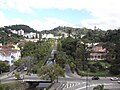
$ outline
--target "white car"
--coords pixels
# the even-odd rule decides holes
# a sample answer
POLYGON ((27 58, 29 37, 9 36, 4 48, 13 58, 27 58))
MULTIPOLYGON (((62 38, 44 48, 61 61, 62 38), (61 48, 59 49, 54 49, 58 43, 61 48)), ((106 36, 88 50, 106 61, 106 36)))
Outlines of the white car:
POLYGON ((120 79, 116 77, 112 77, 113 78, 109 78, 111 79, 109 80, 116 81, 120 79))
POLYGON ((24 78, 24 76, 20 76, 19 78, 13 77, 14 80, 23 80, 24 78))
POLYGON ((25 66, 24 71, 27 71, 27 67, 26 68, 25 66))
POLYGON ((120 81, 118 81, 116 82, 120 84, 120 81))

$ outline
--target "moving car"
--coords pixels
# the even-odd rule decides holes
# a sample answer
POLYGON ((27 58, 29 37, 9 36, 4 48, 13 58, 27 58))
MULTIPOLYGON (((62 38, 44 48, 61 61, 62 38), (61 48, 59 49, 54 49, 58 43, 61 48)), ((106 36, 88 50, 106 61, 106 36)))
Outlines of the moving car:
POLYGON ((27 71, 27 67, 24 67, 24 71, 27 71))
POLYGON ((93 75, 92 80, 98 80, 101 79, 97 76, 94 76, 93 75))
POLYGON ((109 80, 116 81, 120 79, 116 77, 112 77, 113 78, 109 78, 111 79, 109 80))
POLYGON ((118 84, 120 84, 120 81, 117 81, 118 84))

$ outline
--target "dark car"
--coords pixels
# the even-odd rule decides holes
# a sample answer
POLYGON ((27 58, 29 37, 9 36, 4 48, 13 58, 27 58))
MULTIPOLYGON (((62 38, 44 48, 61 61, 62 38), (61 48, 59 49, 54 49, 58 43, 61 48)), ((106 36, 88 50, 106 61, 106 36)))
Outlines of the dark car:
POLYGON ((92 80, 98 80, 101 79, 97 76, 94 76, 93 75, 92 80))

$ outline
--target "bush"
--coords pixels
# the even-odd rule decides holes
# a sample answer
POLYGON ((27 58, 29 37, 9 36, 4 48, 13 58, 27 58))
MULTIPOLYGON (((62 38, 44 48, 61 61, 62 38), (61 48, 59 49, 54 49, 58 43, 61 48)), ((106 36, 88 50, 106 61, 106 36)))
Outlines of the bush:
POLYGON ((9 86, 7 85, 5 85, 0 82, 0 90, 9 90, 9 86))
POLYGON ((72 61, 70 64, 70 66, 72 73, 74 73, 76 66, 72 61))
POLYGON ((18 79, 20 79, 20 74, 19 73, 15 73, 15 77, 18 79))
POLYGON ((90 68, 90 72, 96 73, 95 72, 97 71, 96 67, 91 65, 90 68))

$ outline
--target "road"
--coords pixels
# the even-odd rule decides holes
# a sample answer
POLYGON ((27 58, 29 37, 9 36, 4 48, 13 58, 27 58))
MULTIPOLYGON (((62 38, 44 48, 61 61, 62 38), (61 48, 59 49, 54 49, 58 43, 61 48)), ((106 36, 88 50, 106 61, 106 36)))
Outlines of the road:
POLYGON ((74 75, 71 71, 69 65, 66 65, 65 72, 66 70, 65 74, 65 78, 59 78, 60 85, 59 86, 57 89, 58 90, 94 90, 92 89, 98 85, 104 85, 105 90, 106 89, 115 90, 113 89, 118 90, 120 90, 120 84, 117 83, 117 81, 111 81, 110 78, 112 77, 105 77, 107 78, 103 77, 99 77, 101 78, 98 80, 92 80, 92 77, 88 77, 88 79, 85 78, 87 77, 82 77, 77 75, 76 72, 74 75))
MULTIPOLYGON (((77 77, 79 78, 75 77, 64 77, 66 78, 59 77, 60 86, 56 89, 58 90, 93 90, 94 87, 101 84, 102 85, 103 84, 104 85, 106 89, 111 89, 112 90, 116 89, 120 90, 120 84, 117 83, 117 81, 112 81, 111 82, 110 77, 104 78, 106 77, 100 77, 100 80, 92 80, 90 76, 88 79, 88 88, 86 89, 86 77, 77 77)), ((34 80, 40 80, 40 79, 37 75, 33 75, 29 76, 27 74, 24 78, 24 80, 29 80, 27 79, 34 80)), ((1 80, 2 83, 7 83, 5 82, 9 83, 7 82, 13 82, 17 80, 13 79, 12 75, 11 77, 8 77, 1 80)))
POLYGON ((61 83, 59 88, 58 86, 58 90, 89 90, 93 90, 94 87, 98 85, 105 85, 103 86, 107 89, 115 90, 113 89, 118 88, 120 89, 120 84, 117 83, 117 81, 112 81, 111 82, 110 77, 106 78, 102 77, 100 77, 100 80, 92 80, 91 77, 88 79, 88 88, 86 89, 86 77, 76 78, 70 77, 72 78, 59 78, 59 80, 60 84, 61 83))

